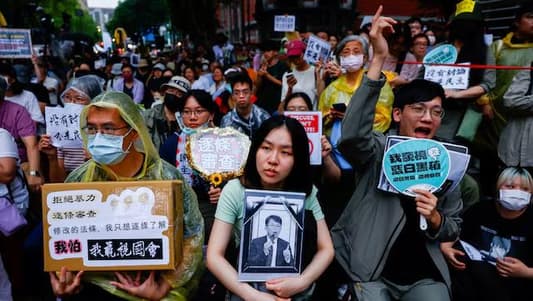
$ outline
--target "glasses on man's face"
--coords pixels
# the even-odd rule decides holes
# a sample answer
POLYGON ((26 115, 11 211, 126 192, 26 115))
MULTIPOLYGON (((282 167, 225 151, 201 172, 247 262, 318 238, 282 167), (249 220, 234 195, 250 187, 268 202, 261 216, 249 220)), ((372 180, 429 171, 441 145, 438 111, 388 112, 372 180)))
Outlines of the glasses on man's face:
POLYGON ((233 90, 233 95, 236 96, 247 96, 249 95, 251 91, 248 89, 245 89, 241 90, 233 90))
POLYGON ((194 115, 195 116, 200 116, 208 111, 205 109, 200 109, 192 110, 184 109, 182 113, 183 116, 190 117, 194 115))
POLYGON ((108 126, 104 126, 100 128, 96 127, 97 126, 88 125, 81 129, 87 134, 90 135, 95 135, 98 133, 110 135, 117 135, 117 133, 121 130, 129 128, 129 126, 117 127, 108 126))
POLYGON ((408 105, 405 107, 409 107, 414 114, 418 117, 423 117, 426 113, 428 111, 430 112, 430 116, 435 119, 441 119, 444 115, 444 110, 440 107, 427 108, 426 106, 420 103, 415 103, 417 104, 408 105))

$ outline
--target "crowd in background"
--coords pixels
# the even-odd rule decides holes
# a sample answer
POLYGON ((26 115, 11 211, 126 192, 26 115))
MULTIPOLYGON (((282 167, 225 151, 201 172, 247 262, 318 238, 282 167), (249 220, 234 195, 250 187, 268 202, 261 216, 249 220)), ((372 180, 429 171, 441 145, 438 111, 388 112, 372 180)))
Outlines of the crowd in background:
MULTIPOLYGON (((323 225, 319 221, 323 219, 330 229, 336 224, 361 180, 362 169, 342 149, 344 121, 352 101, 369 85, 366 76, 376 54, 373 24, 366 24, 356 33, 301 32, 279 40, 268 40, 258 45, 231 44, 222 34, 211 46, 198 44, 191 48, 186 44, 172 52, 154 57, 142 57, 132 65, 131 54, 107 57, 105 65, 95 69, 95 63, 100 57, 83 56, 72 59, 69 66, 62 66, 50 57, 34 57, 30 60, 0 61, 0 183, 9 186, 16 182, 15 191, 29 191, 29 201, 16 204, 28 221, 28 226, 9 236, 0 235, 0 253, 4 262, 0 267, 0 300, 10 300, 10 286, 15 300, 35 300, 52 296, 47 275, 42 270, 42 215, 40 188, 42 184, 63 182, 91 159, 104 164, 114 164, 118 158, 99 158, 90 149, 54 147, 46 130, 45 106, 90 105, 95 96, 115 90, 128 95, 122 101, 133 100, 159 156, 182 173, 185 182, 194 190, 205 225, 203 236, 206 249, 212 229, 229 236, 216 225, 223 215, 216 206, 225 193, 237 193, 243 187, 232 181, 215 187, 193 169, 185 153, 187 136, 202 128, 213 127, 232 127, 250 137, 259 155, 265 140, 280 125, 271 125, 270 131, 261 130, 264 123, 276 123, 284 111, 321 111, 323 116, 322 165, 310 168, 314 188, 306 195, 315 197, 322 212, 313 211, 318 233, 323 225), (310 65, 303 57, 311 34, 328 42, 332 51, 328 59, 310 65), (15 158, 16 170, 6 168, 3 158, 15 158), (8 149, 14 140, 14 148, 8 149)), ((527 300, 533 295, 528 285, 533 277, 533 224, 529 202, 533 190, 532 127, 532 70, 493 69, 489 66, 485 69, 471 69, 467 90, 443 90, 442 105, 437 111, 408 102, 421 118, 429 116, 440 121, 435 136, 436 140, 467 146, 472 157, 458 191, 463 203, 457 217, 463 219, 464 229, 458 236, 474 243, 483 239, 477 236, 479 227, 493 226, 518 249, 508 267, 499 262, 486 266, 470 261, 472 269, 465 267, 465 253, 454 242, 442 244, 440 248, 448 264, 440 265, 452 270, 451 293, 454 300, 488 300, 497 296, 501 300, 527 300), (523 204, 506 204, 505 189, 527 192, 523 204), (458 131, 467 123, 475 123, 473 136, 465 137, 458 131)), ((506 36, 487 45, 484 40, 485 28, 480 13, 475 11, 454 16, 444 25, 424 22, 417 17, 401 22, 390 22, 390 30, 384 33, 387 52, 382 66, 383 85, 376 93, 372 130, 383 134, 401 132, 394 111, 399 91, 416 83, 424 74, 423 58, 431 49, 443 44, 452 44, 458 51, 456 64, 533 67, 533 5, 524 3, 518 11, 511 30, 506 36)), ((354 288, 347 285, 354 277, 334 260, 315 281, 314 290, 298 291, 303 300, 347 300, 354 288)), ((200 278, 198 294, 188 298, 196 300, 224 300, 227 291, 239 288, 221 276, 221 270, 208 264, 209 270, 200 278)), ((327 239, 317 233, 316 247, 303 250, 329 257, 327 239)), ((89 136, 99 133, 115 136, 118 128, 83 128, 89 136)), ((429 127, 420 126, 413 129, 412 136, 429 134, 429 127)), ((226 247, 211 252, 218 264, 224 265, 215 254, 226 247)), ((227 261, 233 265, 236 261, 233 253, 227 261)), ((378 45, 378 57, 384 47, 378 45)), ((8 191, 0 186, 1 194, 8 191)))

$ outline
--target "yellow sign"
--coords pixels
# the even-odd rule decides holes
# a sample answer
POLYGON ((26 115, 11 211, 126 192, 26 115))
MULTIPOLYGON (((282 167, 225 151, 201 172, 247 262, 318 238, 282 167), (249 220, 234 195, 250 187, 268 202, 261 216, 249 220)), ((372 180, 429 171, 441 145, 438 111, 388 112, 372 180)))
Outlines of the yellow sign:
POLYGON ((127 37, 126 30, 121 27, 115 29, 114 34, 115 43, 120 47, 124 47, 127 37))
POLYGON ((464 0, 458 3, 457 2, 455 16, 456 16, 463 13, 473 13, 475 5, 475 1, 471 0, 464 0))

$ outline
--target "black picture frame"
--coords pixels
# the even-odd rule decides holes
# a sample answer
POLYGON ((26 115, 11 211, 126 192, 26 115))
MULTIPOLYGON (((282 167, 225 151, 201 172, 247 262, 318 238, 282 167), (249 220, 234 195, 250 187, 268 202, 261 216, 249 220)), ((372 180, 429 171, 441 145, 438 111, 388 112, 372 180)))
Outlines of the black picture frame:
POLYGON ((304 207, 305 194, 301 193, 261 190, 246 189, 244 201, 244 217, 241 232, 241 240, 239 253, 238 270, 239 281, 248 282, 260 282, 275 278, 300 275, 301 271, 305 208, 304 207), (263 245, 267 240, 266 222, 268 218, 276 215, 280 221, 279 226, 275 259, 272 258, 274 254, 267 256, 263 253, 263 245))

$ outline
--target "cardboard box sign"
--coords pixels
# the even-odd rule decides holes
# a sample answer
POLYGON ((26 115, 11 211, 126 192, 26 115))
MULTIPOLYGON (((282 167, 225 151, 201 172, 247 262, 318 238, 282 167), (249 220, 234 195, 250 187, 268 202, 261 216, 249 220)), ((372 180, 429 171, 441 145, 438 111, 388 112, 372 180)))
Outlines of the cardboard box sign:
POLYGON ((102 182, 47 184, 42 187, 43 203, 44 271, 59 271, 63 265, 72 271, 85 270, 89 271, 124 270, 165 270, 174 269, 181 262, 183 234, 183 205, 181 181, 137 181, 133 182, 102 182))

